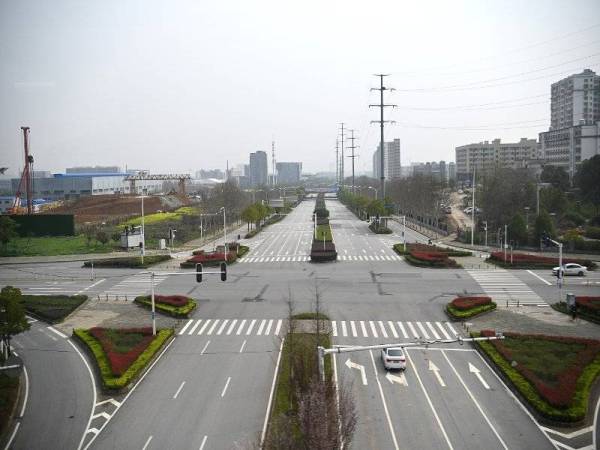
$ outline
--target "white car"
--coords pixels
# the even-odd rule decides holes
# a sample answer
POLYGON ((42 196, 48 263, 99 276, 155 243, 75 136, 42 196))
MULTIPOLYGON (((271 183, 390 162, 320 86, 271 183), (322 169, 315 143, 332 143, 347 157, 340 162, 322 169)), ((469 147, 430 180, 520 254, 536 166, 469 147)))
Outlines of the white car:
POLYGON ((406 369, 406 360, 404 352, 401 347, 395 347, 389 348, 382 349, 381 356, 385 369, 388 370, 395 369, 402 370, 406 369))
POLYGON ((464 209, 464 213, 467 214, 471 214, 471 213, 473 209, 472 207, 468 207, 464 209))
MULTIPOLYGON (((588 270, 586 266, 583 266, 579 264, 573 263, 568 263, 563 265, 563 273, 565 276, 572 275, 580 276, 584 276, 588 270)), ((552 269, 553 276, 556 276, 559 270, 559 266, 552 269)))

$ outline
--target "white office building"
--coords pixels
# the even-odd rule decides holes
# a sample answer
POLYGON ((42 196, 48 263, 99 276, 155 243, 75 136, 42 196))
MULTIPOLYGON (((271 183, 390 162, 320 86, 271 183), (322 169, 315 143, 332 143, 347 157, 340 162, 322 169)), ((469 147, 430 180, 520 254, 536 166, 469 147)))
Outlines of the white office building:
MULTIPOLYGON (((401 178, 402 174, 401 165, 401 150, 400 139, 394 139, 393 141, 384 143, 385 150, 384 159, 384 172, 386 180, 391 180, 401 178)), ((374 178, 381 178, 381 169, 380 144, 373 155, 373 174, 374 178)))

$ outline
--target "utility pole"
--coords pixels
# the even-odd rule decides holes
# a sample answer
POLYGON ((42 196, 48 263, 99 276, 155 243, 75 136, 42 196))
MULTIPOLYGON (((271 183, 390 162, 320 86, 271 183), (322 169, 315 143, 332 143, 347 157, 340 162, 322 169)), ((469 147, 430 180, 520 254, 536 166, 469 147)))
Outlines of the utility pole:
POLYGON ((275 186, 276 184, 276 169, 275 150, 275 142, 273 139, 272 144, 272 185, 275 186))
POLYGON ((381 200, 384 201, 385 197, 385 174, 384 170, 385 166, 384 158, 385 160, 384 137, 384 123, 388 122, 390 123, 394 123, 394 121, 384 121, 384 107, 394 107, 398 106, 393 104, 384 104, 384 90, 393 91, 393 88, 386 88, 383 84, 383 78, 390 75, 388 74, 376 74, 374 75, 380 78, 380 88, 371 88, 372 91, 376 90, 380 91, 380 104, 372 104, 368 107, 380 107, 380 120, 376 121, 371 121, 371 123, 380 123, 380 171, 381 171, 380 176, 381 184, 380 188, 381 196, 381 200))
POLYGON ((340 167, 339 162, 339 139, 336 139, 336 182, 338 185, 338 187, 340 183, 339 172, 340 167))
POLYGON ((344 180, 344 134, 345 128, 344 130, 345 123, 340 123, 341 127, 341 151, 340 170, 340 174, 341 184, 343 188, 344 180))
POLYGON ((352 194, 355 194, 355 163, 354 159, 359 155, 355 155, 354 150, 354 149, 358 147, 359 146, 355 146, 354 142, 356 138, 354 136, 354 129, 350 130, 351 136, 349 139, 352 141, 352 145, 348 147, 352 150, 352 154, 346 157, 348 157, 352 159, 352 194))

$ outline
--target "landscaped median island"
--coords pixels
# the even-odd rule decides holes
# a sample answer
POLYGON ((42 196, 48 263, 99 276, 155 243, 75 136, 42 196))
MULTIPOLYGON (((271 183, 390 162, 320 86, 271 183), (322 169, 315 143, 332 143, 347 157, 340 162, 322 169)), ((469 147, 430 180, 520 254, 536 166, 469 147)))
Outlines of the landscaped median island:
POLYGON ((120 391, 129 386, 144 370, 167 341, 174 333, 173 328, 157 330, 157 335, 153 336, 151 327, 139 328, 124 328, 120 329, 95 327, 90 329, 73 329, 73 337, 83 343, 93 356, 99 372, 103 388, 108 391, 120 391))
MULTIPOLYGON (((155 309, 158 311, 177 318, 185 318, 196 308, 197 304, 195 300, 186 296, 180 295, 155 295, 155 309)), ((135 297, 134 302, 148 309, 151 309, 152 304, 151 295, 135 297)))
POLYGON ((316 218, 315 230, 311 250, 311 261, 317 262, 334 261, 337 259, 337 254, 329 221, 329 211, 325 208, 324 194, 320 193, 317 197, 313 217, 313 222, 316 218))
POLYGON ((496 304, 490 297, 482 296, 477 297, 457 297, 446 305, 446 312, 451 318, 460 320, 470 318, 485 312, 496 309, 496 304))
POLYGON ((11 413, 18 398, 19 386, 20 381, 18 375, 10 375, 6 373, 0 373, 0 435, 3 435, 11 415, 11 413))
POLYGON ((20 300, 24 306, 27 312, 37 318, 50 323, 56 323, 60 322, 88 299, 86 295, 75 295, 71 296, 63 295, 21 295, 20 300))
MULTIPOLYGON (((531 408, 543 421, 555 424, 570 424, 583 421, 586 416, 591 389, 600 372, 600 341, 590 339, 541 335, 531 335, 512 333, 504 333, 505 339, 490 341, 478 341, 477 345, 499 370, 531 408)), ((484 336, 494 336, 496 332, 482 329, 481 333, 472 333, 473 337, 484 336)))
MULTIPOLYGON (((600 296, 575 296, 576 316, 595 323, 600 324, 600 296)), ((572 314, 566 302, 562 302, 553 303, 552 308, 560 312, 567 314, 572 314)))
POLYGON ((215 266, 219 266, 221 262, 225 261, 229 264, 235 263, 237 259, 242 257, 249 251, 249 247, 241 245, 237 242, 231 242, 227 244, 227 255, 225 255, 225 247, 222 245, 217 246, 215 250, 211 252, 208 252, 204 250, 197 250, 192 253, 193 256, 180 264, 180 268, 195 268, 196 264, 200 263, 204 266, 210 267, 215 266))
POLYGON ((461 256, 470 256, 472 252, 454 250, 432 245, 420 244, 414 243, 410 244, 406 243, 406 251, 404 251, 404 244, 400 243, 393 246, 394 251, 404 257, 406 261, 413 265, 420 267, 447 268, 457 268, 461 266, 455 260, 450 258, 450 256, 460 257, 461 256))
MULTIPOLYGON (((523 269, 551 269, 559 265, 559 259, 556 257, 551 257, 522 253, 512 252, 514 253, 506 252, 506 259, 503 251, 492 252, 486 262, 492 263, 504 268, 523 269)), ((593 261, 588 260, 569 258, 562 258, 562 264, 575 263, 585 266, 590 270, 596 269, 596 265, 593 261)))
POLYGON ((93 266, 99 268, 147 268, 155 264, 172 259, 170 255, 149 255, 143 257, 143 263, 141 256, 120 257, 85 261, 83 265, 85 267, 91 267, 93 262, 93 266))

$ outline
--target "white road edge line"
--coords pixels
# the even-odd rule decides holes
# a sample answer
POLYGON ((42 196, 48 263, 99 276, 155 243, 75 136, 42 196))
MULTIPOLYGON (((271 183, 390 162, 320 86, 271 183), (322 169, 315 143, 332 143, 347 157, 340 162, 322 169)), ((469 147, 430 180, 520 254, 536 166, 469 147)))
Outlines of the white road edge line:
POLYGON ((221 394, 222 399, 223 398, 226 392, 228 387, 231 380, 231 377, 228 377, 225 385, 221 394))
POLYGON ((186 383, 187 382, 183 381, 177 390, 173 397, 173 399, 176 399, 184 386, 186 383))
MULTIPOLYGON (((162 357, 168 349, 175 341, 177 337, 174 337, 171 341, 163 350, 159 355, 149 367, 135 384, 116 408, 112 414, 111 419, 114 418, 117 412, 120 408, 127 400, 137 387, 144 379, 147 375, 158 362, 162 357)), ((84 449, 85 450, 89 448, 96 438, 102 431, 110 421, 105 421, 98 431, 88 443, 84 449)), ((95 393, 95 387, 94 390, 95 393)), ((89 423, 88 426, 89 429, 89 423)), ((87 429, 86 432, 87 435, 87 429)))
POLYGON ((263 427, 261 434, 260 444, 260 448, 263 448, 264 442, 266 435, 268 420, 271 409, 272 402, 275 388, 278 371, 279 366, 283 347, 285 340, 285 336, 281 341, 279 352, 276 363, 272 384, 267 406, 263 427))
POLYGON ((207 435, 205 435, 199 448, 199 450, 203 450, 204 447, 206 443, 207 439, 207 435))
POLYGON ((451 443, 444 427, 426 390, 420 376, 417 371, 416 366, 412 361, 412 359, 409 354, 408 349, 406 350, 406 356, 413 369, 413 370, 421 388, 432 411, 437 422, 448 445, 451 450, 455 450, 454 449, 451 443))
POLYGON ((29 386, 29 379, 27 370, 24 364, 23 366, 25 381, 25 386, 24 399, 22 407, 20 413, 20 418, 23 418, 28 400, 29 386))
POLYGON ((491 422, 477 401, 473 393, 469 389, 460 375, 443 350, 441 353, 444 357, 449 365, 464 388, 467 392, 469 396, 474 403, 489 426, 498 439, 505 450, 508 450, 508 447, 491 422))
POLYGON ((242 353, 246 344, 246 342, 248 341, 244 340, 241 347, 239 351, 239 353, 242 353))
POLYGON ((88 371, 91 380, 93 391, 93 400, 89 418, 88 422, 86 425, 83 435, 77 448, 79 450, 81 450, 84 441, 88 433, 93 416, 97 401, 96 382, 92 371, 87 361, 81 352, 71 340, 66 340, 74 349, 78 354, 83 361, 88 371))
POLYGON ((67 336, 58 330, 51 326, 48 326, 47 329, 48 329, 56 334, 61 337, 65 339, 67 339, 67 336))
POLYGON ((527 270, 528 274, 529 273, 543 282, 547 285, 551 285, 553 284, 549 282, 543 278, 536 274, 532 271, 531 270, 527 270))
POLYGON ((146 450, 148 446, 153 438, 153 437, 154 436, 150 435, 143 447, 142 450, 146 450))
POLYGON ((387 406, 385 398, 381 384, 377 373, 377 369, 373 355, 372 350, 368 350, 370 355, 375 376, 381 398, 391 435, 394 446, 396 450, 399 450, 399 446, 395 435, 395 431, 393 425, 387 406))
MULTIPOLYGON (((600 412, 600 399, 599 399, 596 405, 593 424, 593 429, 597 431, 597 422, 598 416, 600 412)), ((594 430, 593 435, 593 448, 597 448, 596 436, 596 432, 594 430)))
POLYGON ((20 426, 20 422, 17 422, 9 440, 5 448, 5 450, 8 450, 11 446, 14 439, 20 426))

